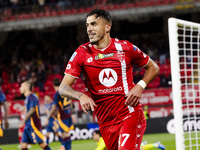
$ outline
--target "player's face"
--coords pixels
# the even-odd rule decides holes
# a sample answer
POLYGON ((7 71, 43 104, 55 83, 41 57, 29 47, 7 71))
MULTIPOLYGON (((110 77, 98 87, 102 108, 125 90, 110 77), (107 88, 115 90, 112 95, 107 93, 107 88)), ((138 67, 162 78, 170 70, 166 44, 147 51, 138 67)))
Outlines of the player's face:
POLYGON ((27 83, 23 82, 20 87, 20 93, 23 94, 24 94, 27 88, 26 84, 27 83))
POLYGON ((45 103, 48 104, 51 102, 51 98, 49 96, 45 96, 44 99, 45 103))
POLYGON ((98 134, 94 132, 92 135, 93 139, 93 140, 98 142, 99 138, 99 134, 98 134))
POLYGON ((110 30, 110 27, 108 28, 109 25, 105 19, 101 17, 97 17, 96 19, 96 15, 91 15, 93 16, 88 16, 86 22, 87 32, 89 39, 90 43, 93 44, 98 44, 105 36, 108 31, 109 28, 110 30))

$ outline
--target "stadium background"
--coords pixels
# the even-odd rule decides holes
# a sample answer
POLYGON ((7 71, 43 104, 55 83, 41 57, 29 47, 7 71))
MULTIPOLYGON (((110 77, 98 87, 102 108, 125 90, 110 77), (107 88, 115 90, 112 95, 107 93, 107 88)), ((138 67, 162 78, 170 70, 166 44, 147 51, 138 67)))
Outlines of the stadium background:
MULTIPOLYGON (((52 84, 52 80, 56 77, 62 79, 66 64, 71 55, 78 46, 88 41, 85 25, 85 17, 88 12, 95 8, 100 8, 108 10, 111 14, 113 19, 113 26, 111 32, 111 37, 128 40, 136 45, 158 63, 160 67, 160 74, 147 88, 144 92, 141 102, 144 106, 148 106, 149 119, 147 120, 148 126, 146 133, 161 133, 166 132, 173 133, 173 103, 171 83, 171 75, 169 53, 168 30, 167 22, 169 17, 173 17, 190 21, 199 22, 200 18, 200 0, 104 0, 75 0, 77 1, 69 0, 14 0, 10 1, 4 0, 0 0, 0 80, 2 88, 6 95, 8 106, 10 129, 5 130, 5 136, 0 139, 0 143, 14 143, 18 142, 17 133, 17 128, 19 121, 19 109, 23 103, 24 98, 19 92, 19 87, 22 80, 29 79, 34 82, 34 92, 40 97, 41 113, 44 114, 44 95, 48 94, 52 96, 54 92, 52 84)), ((77 130, 74 131, 74 139, 78 139, 91 138, 90 129, 96 127, 96 121, 93 114, 85 115, 82 111, 78 101, 74 101, 75 109, 78 119, 76 124, 77 130), (79 136, 83 133, 83 137, 79 136)), ((144 74, 144 70, 140 70, 136 67, 133 73, 135 82, 139 81, 144 74)), ((77 90, 84 92, 85 88, 80 77, 73 86, 77 90)), ((42 116, 43 124, 45 116, 42 116)))

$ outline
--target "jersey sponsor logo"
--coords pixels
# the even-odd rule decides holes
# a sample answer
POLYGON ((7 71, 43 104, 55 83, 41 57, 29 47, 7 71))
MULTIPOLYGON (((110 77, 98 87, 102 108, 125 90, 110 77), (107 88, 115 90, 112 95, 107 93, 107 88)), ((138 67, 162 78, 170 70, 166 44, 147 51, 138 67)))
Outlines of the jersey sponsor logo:
POLYGON ((99 53, 97 54, 99 55, 95 56, 95 60, 102 59, 114 56, 114 53, 104 54, 99 53))
POLYGON ((105 68, 107 69, 104 69, 100 72, 99 77, 99 79, 100 83, 107 87, 110 87, 116 84, 118 78, 117 74, 114 70, 110 68, 105 68))
POLYGON ((70 69, 71 68, 71 64, 68 64, 66 68, 66 69, 70 69))
POLYGON ((93 58, 91 57, 89 58, 88 58, 87 62, 89 63, 93 61, 93 58))
POLYGON ((120 62, 124 61, 125 59, 125 53, 123 52, 118 51, 117 55, 119 60, 120 60, 120 62))
POLYGON ((114 88, 110 88, 102 89, 98 90, 98 93, 109 93, 121 91, 123 90, 121 86, 119 87, 114 88))
POLYGON ((75 57, 77 53, 78 52, 74 52, 69 61, 71 61, 72 62, 75 57))

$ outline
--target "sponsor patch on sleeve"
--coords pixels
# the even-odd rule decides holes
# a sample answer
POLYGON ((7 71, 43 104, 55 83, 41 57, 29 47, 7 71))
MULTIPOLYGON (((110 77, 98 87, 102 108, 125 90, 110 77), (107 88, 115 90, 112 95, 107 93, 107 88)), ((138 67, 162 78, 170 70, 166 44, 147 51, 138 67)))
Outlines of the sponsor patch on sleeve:
POLYGON ((133 45, 133 50, 135 51, 139 48, 137 46, 133 45))
POLYGON ((72 62, 75 57, 77 53, 78 52, 74 52, 69 61, 71 61, 72 62))

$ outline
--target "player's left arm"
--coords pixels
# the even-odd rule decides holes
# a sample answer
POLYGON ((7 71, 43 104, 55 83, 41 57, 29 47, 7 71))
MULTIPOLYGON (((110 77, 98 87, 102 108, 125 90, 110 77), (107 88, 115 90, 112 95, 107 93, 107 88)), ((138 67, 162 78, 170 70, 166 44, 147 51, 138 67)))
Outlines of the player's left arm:
POLYGON ((8 120, 7 117, 7 112, 8 114, 7 107, 7 101, 5 101, 3 102, 4 114, 4 119, 5 123, 4 121, 5 128, 8 128, 9 126, 8 120))
POLYGON ((145 75, 144 76, 142 80, 137 83, 139 84, 137 84, 131 89, 127 95, 127 98, 125 103, 128 107, 128 105, 133 106, 137 106, 141 97, 143 90, 146 86, 147 85, 157 76, 159 72, 159 68, 157 64, 151 59, 149 58, 150 59, 148 63, 144 68, 145 69, 146 69, 145 75))

